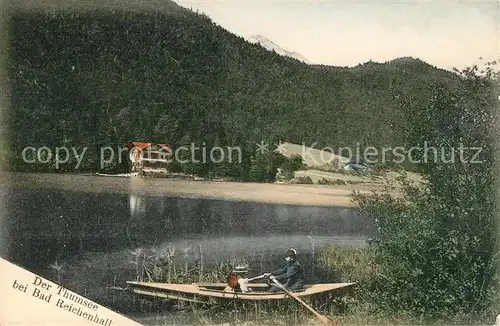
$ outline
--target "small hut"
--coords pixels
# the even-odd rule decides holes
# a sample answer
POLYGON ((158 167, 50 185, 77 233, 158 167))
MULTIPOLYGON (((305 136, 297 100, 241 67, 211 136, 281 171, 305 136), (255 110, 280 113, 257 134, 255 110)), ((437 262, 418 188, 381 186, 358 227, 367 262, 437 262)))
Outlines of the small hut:
POLYGON ((149 142, 130 142, 128 145, 130 155, 130 159, 132 164, 131 172, 138 172, 141 174, 147 172, 167 173, 168 169, 167 168, 172 156, 171 149, 167 144, 156 144, 149 142))

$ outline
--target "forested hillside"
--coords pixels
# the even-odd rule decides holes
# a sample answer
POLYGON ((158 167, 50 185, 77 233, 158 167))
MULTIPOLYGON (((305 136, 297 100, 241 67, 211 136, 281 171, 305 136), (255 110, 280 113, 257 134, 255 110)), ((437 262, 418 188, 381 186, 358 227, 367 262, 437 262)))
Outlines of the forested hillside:
MULTIPOLYGON (((247 174, 255 142, 279 140, 333 147, 350 146, 360 142, 362 146, 399 146, 404 144, 405 123, 396 107, 396 99, 406 99, 418 111, 430 102, 431 89, 436 82, 452 86, 457 77, 453 73, 438 69, 416 59, 404 58, 381 64, 371 62, 352 68, 309 66, 293 59, 279 56, 228 32, 203 15, 182 9, 173 4, 171 12, 154 13, 122 12, 118 11, 21 13, 12 14, 10 22, 10 53, 8 59, 11 108, 9 116, 12 165, 21 170, 54 170, 54 165, 21 164, 20 153, 27 146, 90 148, 79 170, 94 171, 99 169, 97 160, 98 148, 105 146, 125 146, 127 142, 138 140, 169 143, 173 146, 190 143, 225 146, 245 146, 245 164, 239 167, 234 166, 225 172, 243 178, 247 174)), ((208 164, 194 168, 194 172, 205 174, 215 167, 208 164)), ((121 168, 113 165, 107 168, 121 168)))

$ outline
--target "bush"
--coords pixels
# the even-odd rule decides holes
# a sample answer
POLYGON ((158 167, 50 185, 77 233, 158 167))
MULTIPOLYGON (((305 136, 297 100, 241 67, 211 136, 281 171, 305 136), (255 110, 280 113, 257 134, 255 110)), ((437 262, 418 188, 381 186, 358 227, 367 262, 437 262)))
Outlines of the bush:
MULTIPOLYGON (((418 146, 425 140, 429 145, 439 148, 459 148, 461 144, 483 148, 480 164, 467 163, 462 160, 450 162, 439 160, 419 165, 425 180, 425 187, 417 188, 405 178, 401 179, 404 195, 400 198, 391 197, 388 190, 370 195, 355 194, 354 198, 360 210, 368 214, 375 222, 377 233, 372 245, 375 250, 375 260, 379 269, 375 290, 377 307, 387 311, 407 311, 415 315, 430 318, 449 318, 453 316, 484 316, 490 312, 498 287, 495 283, 498 276, 495 264, 495 245, 498 241, 498 225, 494 215, 495 175, 493 169, 493 159, 497 120, 496 112, 498 101, 491 75, 479 76, 475 67, 462 72, 462 86, 453 92, 437 87, 431 106, 415 117, 412 112, 408 112, 408 119, 412 119, 414 128, 408 134, 409 143, 418 146)), ((470 160, 473 153, 466 153, 465 158, 470 160)), ((409 109, 403 105, 402 110, 409 109)))
MULTIPOLYGON (((339 179, 330 180, 330 179, 323 178, 319 180, 318 179, 318 184, 325 185, 347 185, 348 183, 352 184, 355 182, 351 181, 349 182, 345 180, 339 179)), ((360 181, 359 183, 361 183, 360 181)))
POLYGON ((290 180, 290 183, 295 184, 314 184, 312 180, 309 176, 301 176, 294 178, 290 180))

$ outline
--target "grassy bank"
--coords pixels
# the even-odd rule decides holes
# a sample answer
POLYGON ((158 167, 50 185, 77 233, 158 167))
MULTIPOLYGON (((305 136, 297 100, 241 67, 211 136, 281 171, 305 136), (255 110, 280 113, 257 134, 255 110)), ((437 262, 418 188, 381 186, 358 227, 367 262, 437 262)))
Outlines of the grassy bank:
POLYGON ((478 325, 493 324, 496 316, 500 311, 500 293, 491 298, 491 306, 488 312, 479 315, 474 313, 458 314, 451 314, 445 318, 428 318, 423 314, 419 316, 401 310, 395 311, 380 304, 379 296, 383 270, 378 264, 376 248, 371 246, 360 248, 339 247, 329 246, 320 251, 317 262, 318 267, 325 270, 328 278, 344 282, 356 282, 357 284, 343 295, 332 299, 329 313, 337 319, 340 324, 349 325, 470 325, 478 325))

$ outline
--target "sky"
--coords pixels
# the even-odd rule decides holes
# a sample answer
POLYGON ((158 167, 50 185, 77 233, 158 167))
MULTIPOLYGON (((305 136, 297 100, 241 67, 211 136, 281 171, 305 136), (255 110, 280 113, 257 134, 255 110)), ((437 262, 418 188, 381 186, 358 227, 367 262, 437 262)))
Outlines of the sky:
POLYGON ((500 0, 478 1, 469 0, 465 1, 354 1, 267 0, 174 0, 177 4, 206 14, 216 23, 234 34, 247 38, 252 35, 263 35, 288 50, 298 52, 312 63, 340 66, 352 66, 369 61, 384 62, 400 57, 414 57, 444 69, 460 68, 500 58, 500 0))

